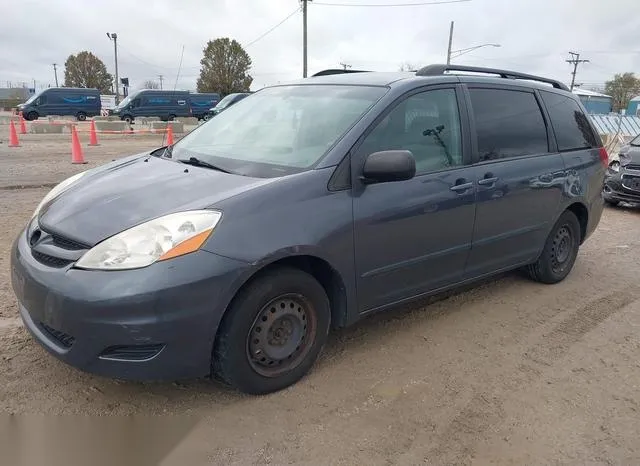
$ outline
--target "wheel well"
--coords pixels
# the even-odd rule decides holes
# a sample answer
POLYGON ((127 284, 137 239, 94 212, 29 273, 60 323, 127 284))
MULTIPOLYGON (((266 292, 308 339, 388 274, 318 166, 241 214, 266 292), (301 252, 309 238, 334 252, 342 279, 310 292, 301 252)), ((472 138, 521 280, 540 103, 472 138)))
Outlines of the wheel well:
POLYGON ((289 267, 296 268, 310 274, 319 282, 326 292, 329 299, 331 312, 331 320, 332 326, 342 326, 346 319, 347 310, 346 293, 344 283, 340 275, 329 263, 324 260, 314 256, 304 255, 287 257, 268 264, 257 272, 248 280, 243 285, 241 289, 258 276, 280 267, 289 267))
POLYGON ((580 244, 585 240, 588 222, 588 210, 583 204, 579 203, 574 203, 567 208, 567 210, 575 214, 579 222, 580 226, 581 233, 580 244))

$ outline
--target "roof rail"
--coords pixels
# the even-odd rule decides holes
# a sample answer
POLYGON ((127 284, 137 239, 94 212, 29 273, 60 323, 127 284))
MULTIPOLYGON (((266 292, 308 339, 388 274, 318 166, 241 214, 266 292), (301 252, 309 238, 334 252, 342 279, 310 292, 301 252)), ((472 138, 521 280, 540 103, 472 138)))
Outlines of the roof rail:
POLYGON ((559 81, 547 78, 511 71, 499 69, 472 66, 456 65, 433 64, 424 67, 416 72, 416 76, 435 76, 442 75, 447 71, 458 71, 480 73, 494 74, 498 75, 502 78, 509 79, 519 79, 535 81, 551 84, 555 88, 570 91, 566 85, 559 81))
POLYGON ((323 76, 337 74, 353 73, 366 72, 370 72, 366 70, 356 70, 348 69, 350 70, 340 69, 327 69, 322 71, 321 71, 312 75, 311 77, 323 76))

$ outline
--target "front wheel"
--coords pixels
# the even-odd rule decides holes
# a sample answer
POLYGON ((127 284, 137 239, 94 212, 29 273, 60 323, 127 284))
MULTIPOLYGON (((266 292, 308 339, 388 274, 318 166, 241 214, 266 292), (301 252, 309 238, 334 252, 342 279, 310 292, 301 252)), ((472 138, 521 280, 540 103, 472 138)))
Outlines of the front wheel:
POLYGON ((25 119, 29 121, 33 121, 38 119, 39 116, 37 112, 33 111, 32 111, 27 114, 25 119))
POLYGON ((560 217, 551 231, 547 239, 542 253, 536 262, 528 266, 528 272, 531 278, 536 281, 547 284, 555 284, 565 279, 572 269, 578 254, 580 242, 580 225, 576 216, 572 211, 565 211, 560 217))
POLYGON ((85 121, 87 117, 86 113, 82 112, 79 112, 76 116, 78 121, 85 121))
POLYGON ((312 276, 300 270, 289 268, 278 268, 260 276, 240 291, 229 308, 221 324, 213 351, 213 374, 223 382, 240 391, 251 394, 266 394, 280 390, 296 383, 310 370, 326 341, 330 325, 330 305, 325 290, 312 276))

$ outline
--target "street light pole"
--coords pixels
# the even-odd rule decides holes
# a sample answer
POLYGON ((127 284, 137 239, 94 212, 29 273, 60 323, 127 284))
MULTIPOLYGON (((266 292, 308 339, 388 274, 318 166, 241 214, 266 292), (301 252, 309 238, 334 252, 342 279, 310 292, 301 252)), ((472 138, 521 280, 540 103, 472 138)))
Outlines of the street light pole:
POLYGON ((53 63, 53 67, 54 71, 55 81, 56 87, 59 87, 57 73, 57 64, 55 63, 53 63))
POLYGON ((115 90, 116 94, 115 99, 115 103, 118 104, 119 102, 119 82, 118 69, 117 46, 117 33, 106 33, 110 40, 113 40, 114 44, 115 69, 115 90))
POLYGON ((486 43, 488 44, 483 44, 476 46, 471 47, 450 52, 450 54, 458 54, 452 58, 456 58, 467 53, 480 48, 485 47, 494 47, 498 48, 502 46, 499 44, 486 43))
POLYGON ((452 50, 451 52, 453 35, 454 25, 454 21, 451 21, 450 26, 449 39, 448 44, 447 61, 447 65, 451 64, 450 63, 451 57, 452 50))

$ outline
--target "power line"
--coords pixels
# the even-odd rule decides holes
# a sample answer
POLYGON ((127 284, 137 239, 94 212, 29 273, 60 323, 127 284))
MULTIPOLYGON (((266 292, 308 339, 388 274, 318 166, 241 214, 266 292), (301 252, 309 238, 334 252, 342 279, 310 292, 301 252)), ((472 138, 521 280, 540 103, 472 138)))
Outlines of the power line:
POLYGON ((314 2, 312 2, 316 5, 328 6, 347 7, 409 7, 422 6, 433 5, 448 4, 468 2, 473 0, 444 0, 440 1, 421 2, 415 3, 401 3, 389 4, 391 3, 383 4, 367 4, 345 3, 314 2))
POLYGON ((569 59, 565 61, 574 65, 574 68, 572 74, 572 79, 570 89, 573 90, 575 85, 575 81, 577 70, 578 64, 583 63, 587 63, 590 61, 587 59, 580 59, 580 53, 570 52, 569 53, 572 57, 572 59, 569 59))
POLYGON ((299 11, 300 11, 300 7, 298 7, 288 15, 282 20, 274 26, 262 34, 252 41, 246 44, 245 47, 248 47, 252 45, 257 42, 277 28, 293 16, 299 11))

